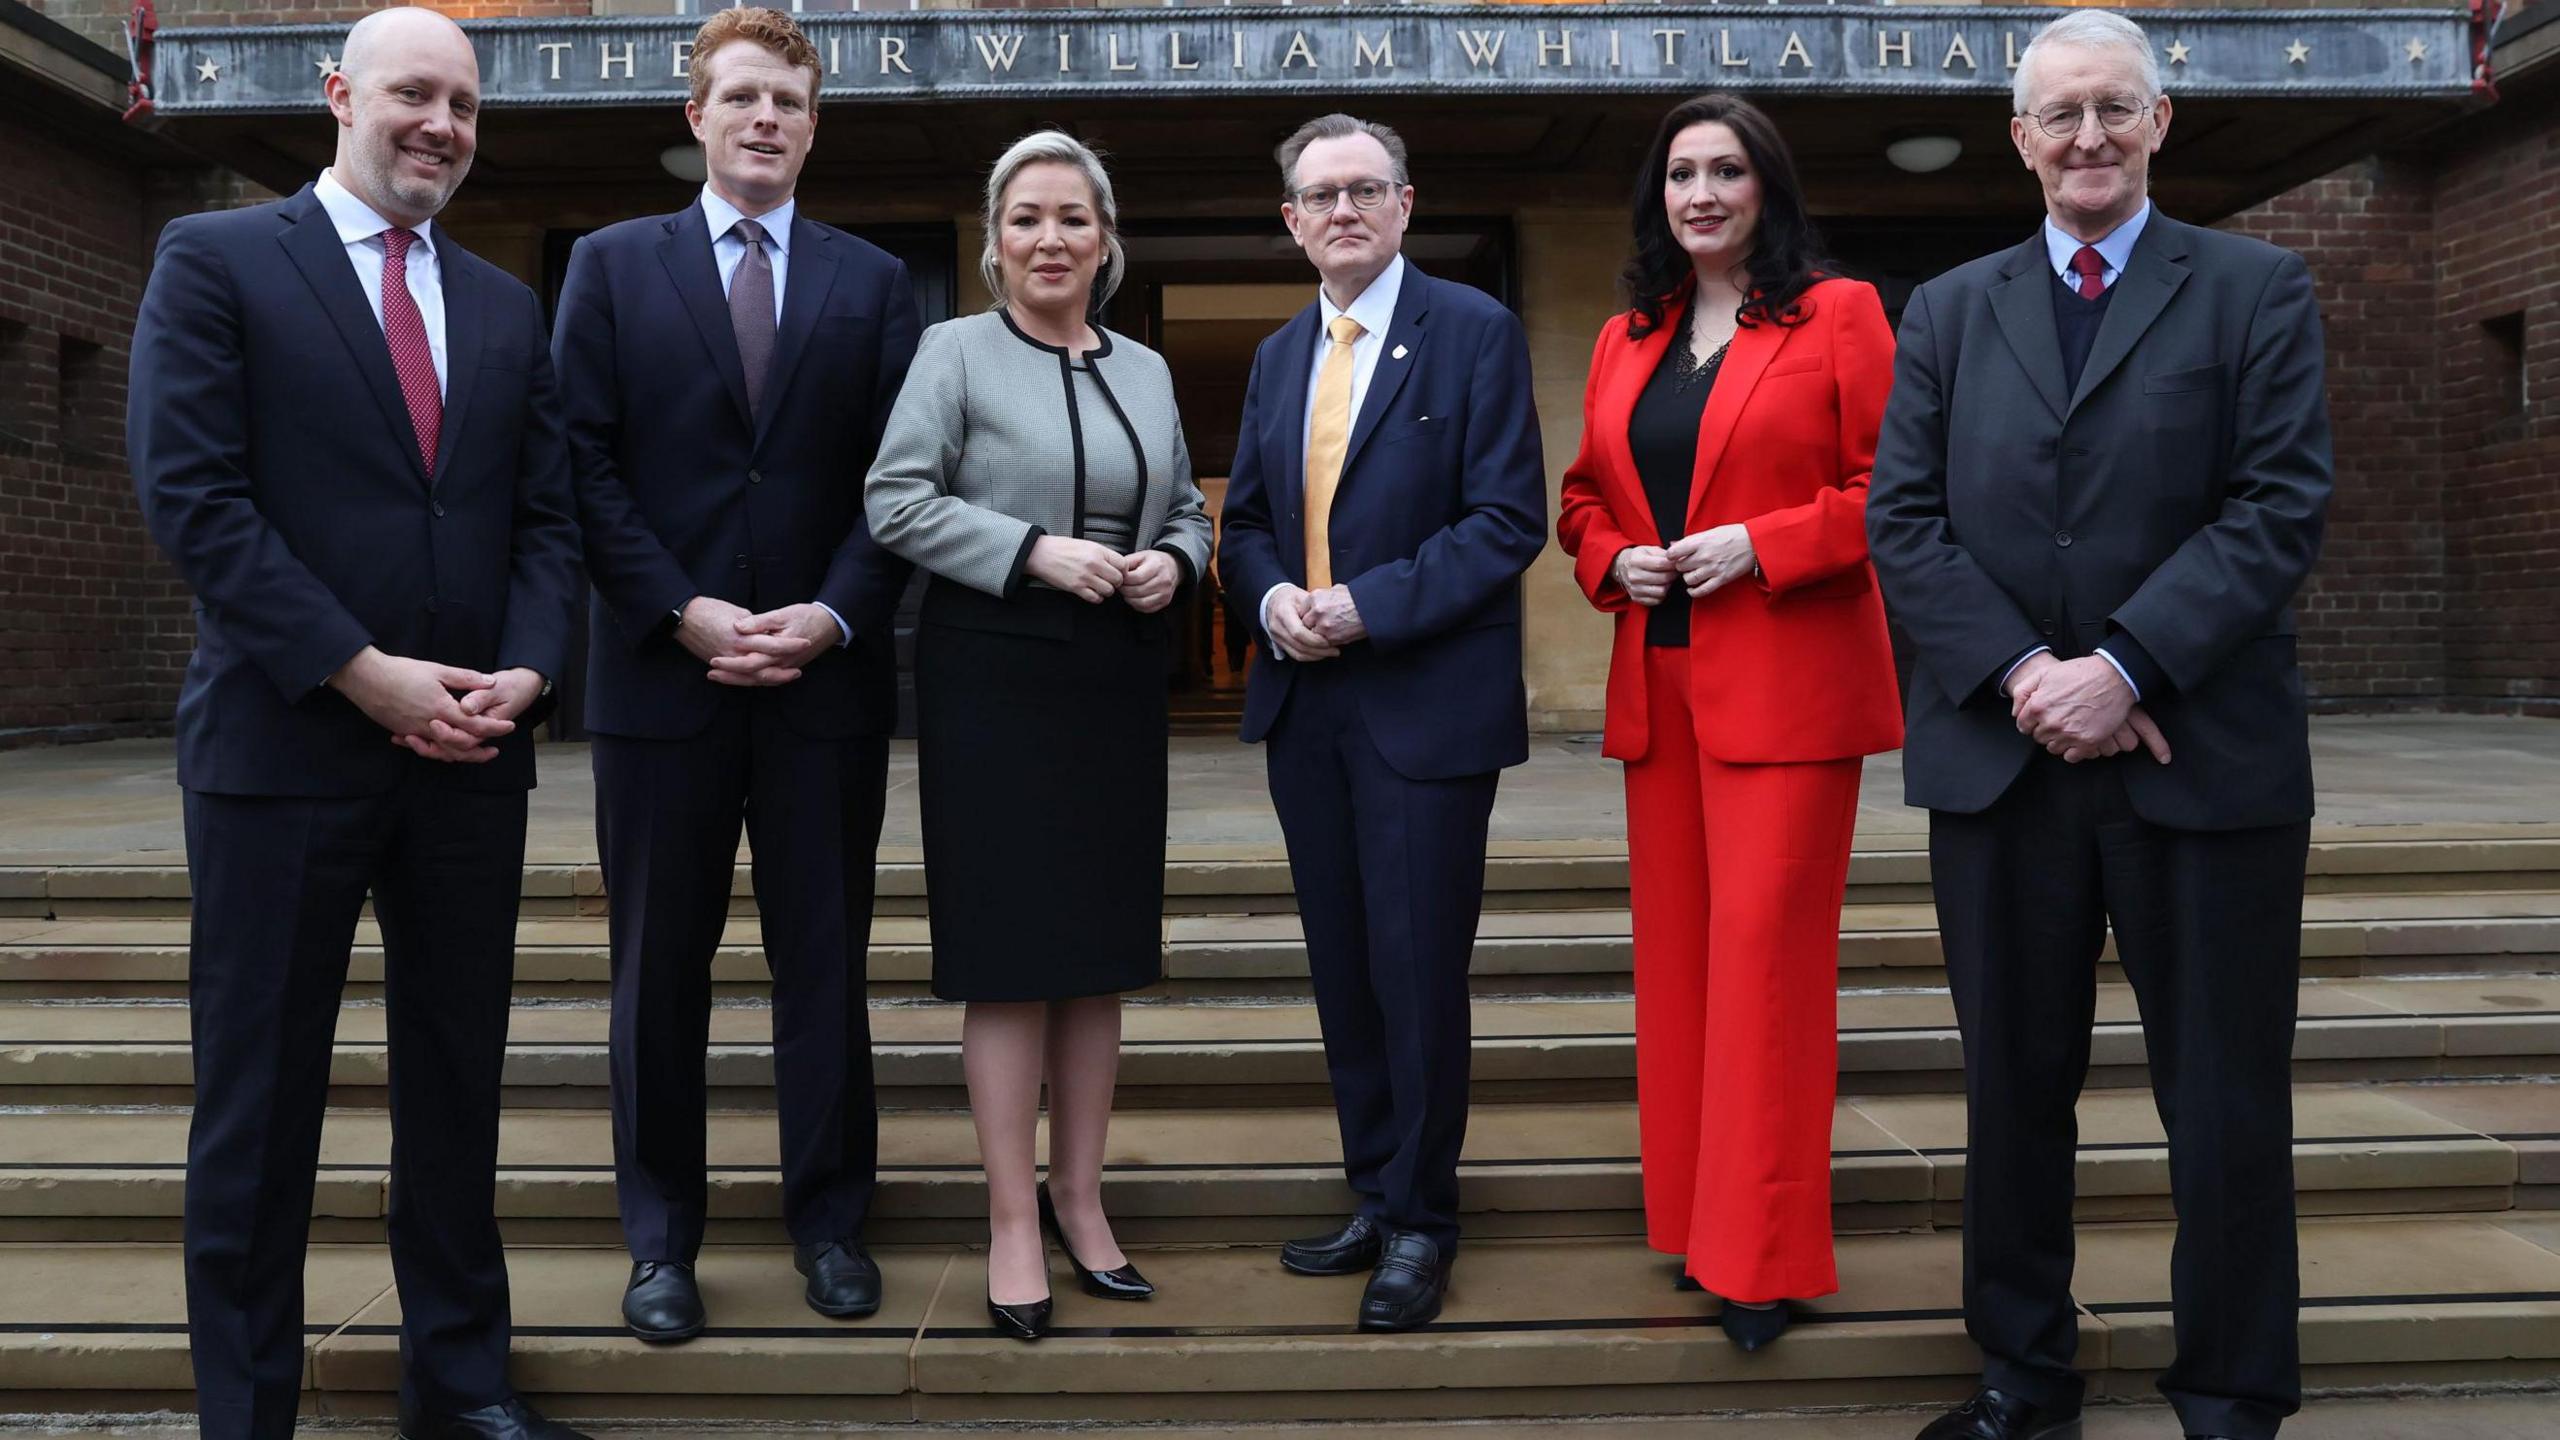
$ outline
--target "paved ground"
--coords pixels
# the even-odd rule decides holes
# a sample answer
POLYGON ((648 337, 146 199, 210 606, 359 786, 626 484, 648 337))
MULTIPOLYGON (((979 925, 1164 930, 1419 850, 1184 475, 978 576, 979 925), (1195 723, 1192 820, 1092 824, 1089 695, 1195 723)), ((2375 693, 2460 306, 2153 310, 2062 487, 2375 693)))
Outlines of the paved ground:
MULTIPOLYGON (((821 1436, 875 1437, 879 1440, 1027 1440, 1054 1436, 1072 1440, 1299 1440, 1356 1435, 1361 1440, 1681 1440, 1700 1435, 1759 1440, 1908 1440, 1933 1412, 1891 1411, 1829 1416, 1744 1415, 1608 1421, 1456 1422, 1433 1425, 1338 1424, 1207 1427, 876 1426, 781 1429, 672 1427, 592 1432, 596 1440, 684 1440, 695 1435, 727 1440, 815 1440, 821 1436)), ((2560 1435, 2560 1395, 2549 1394, 2315 1401, 2283 1431, 2288 1440, 2552 1440, 2560 1435)), ((2110 1406, 2090 1410, 2084 1440, 2178 1440, 2175 1420, 2163 1406, 2110 1406)), ((67 1429, 30 1424, 0 1427, 0 1440, 52 1437, 75 1440, 185 1440, 193 1428, 129 1427, 67 1429)), ((367 1437, 388 1434, 389 1428, 306 1424, 303 1433, 367 1437)))
MULTIPOLYGON (((2322 718, 2312 726, 2324 827, 2417 823, 2471 826, 2560 821, 2560 722, 2507 717, 2378 716, 2322 718)), ((130 863, 177 862, 183 850, 173 761, 167 741, 118 741, 90 745, 0 752, 0 865, 125 858, 130 863)), ((1505 774, 1492 826, 1496 844, 1589 841, 1622 843, 1624 819, 1618 765, 1601 757, 1596 737, 1539 737, 1528 764, 1505 774)), ((1260 750, 1220 739, 1175 740, 1169 834, 1172 845, 1277 851, 1280 835, 1266 796, 1260 750)), ((545 746, 529 841, 529 859, 553 863, 593 860, 592 791, 585 746, 545 746)), ((1859 824, 1862 845, 1916 844, 1924 817, 1900 804, 1900 756, 1887 754, 1868 764, 1859 824)), ((900 744, 894 755, 884 845, 918 844, 912 745, 900 744)))

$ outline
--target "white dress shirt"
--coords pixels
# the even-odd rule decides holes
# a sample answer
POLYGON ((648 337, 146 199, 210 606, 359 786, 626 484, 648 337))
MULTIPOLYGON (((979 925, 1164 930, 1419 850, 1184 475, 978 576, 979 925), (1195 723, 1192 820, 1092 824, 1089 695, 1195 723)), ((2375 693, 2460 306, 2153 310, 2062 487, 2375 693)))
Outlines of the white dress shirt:
POLYGON ((699 200, 712 238, 714 259, 724 296, 728 293, 745 252, 745 243, 732 232, 740 219, 755 219, 764 230, 766 251, 771 265, 777 327, 783 312, 792 231, 796 209, 796 196, 761 214, 749 216, 715 193, 706 183, 699 200))
MULTIPOLYGON (((1353 376, 1348 410, 1355 425, 1380 358, 1401 292, 1405 263, 1399 253, 1348 307, 1338 307, 1320 286, 1317 337, 1309 373, 1308 398, 1302 422, 1302 457, 1310 443, 1317 392, 1317 382, 1331 347, 1330 334, 1333 318, 1347 314, 1362 327, 1362 334, 1352 344, 1353 376)), ((1269 634, 1268 601, 1281 586, 1275 586, 1264 595, 1259 611, 1265 634, 1269 634)))
MULTIPOLYGON (((2071 262, 2083 244, 2091 244, 2105 264, 2100 277, 2102 288, 2110 290, 2119 278, 2152 212, 2152 205, 2147 199, 2139 212, 2096 242, 2085 242, 2058 228, 2048 214, 2042 229, 2050 263, 2059 279, 2076 289, 2080 277, 2071 262)), ((2123 664, 2102 645, 2093 652, 2118 671, 2137 702, 2142 698, 2139 688, 2123 664)), ((2051 646, 2038 646, 2018 658, 2002 675, 1997 690, 2005 696, 2014 670, 2036 655, 2050 653, 2051 646)))
MULTIPOLYGON (((764 231, 764 244, 772 272, 774 305, 777 329, 781 320, 787 288, 790 240, 796 211, 796 197, 787 199, 775 208, 751 217, 718 195, 706 184, 699 199, 712 240, 713 255, 724 297, 729 293, 747 247, 733 230, 740 219, 755 219, 764 231)), ((840 630, 839 648, 851 644, 852 630, 841 614, 823 601, 812 601, 834 618, 840 630)))
MULTIPOLYGON (((325 167, 314 186, 315 196, 336 229, 378 325, 383 323, 382 284, 387 255, 382 233, 397 227, 344 187, 325 167)), ((417 239, 408 250, 405 267, 407 288, 423 320, 440 394, 449 393, 446 319, 434 233, 431 220, 414 227, 417 239)))

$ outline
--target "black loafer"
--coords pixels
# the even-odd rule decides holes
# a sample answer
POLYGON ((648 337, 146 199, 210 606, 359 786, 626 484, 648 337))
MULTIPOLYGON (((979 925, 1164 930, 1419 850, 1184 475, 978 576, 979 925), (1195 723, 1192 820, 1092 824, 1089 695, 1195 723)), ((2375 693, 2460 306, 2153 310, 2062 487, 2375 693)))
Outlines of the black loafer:
POLYGON ((1916 1440, 2082 1440, 2081 1415, 2076 1407, 2068 1411, 2046 1410, 2028 1399, 1984 1386, 1965 1402, 1933 1421, 1920 1432, 1916 1440))
POLYGON ((1363 1295, 1359 1312, 1359 1328, 1365 1331, 1405 1331, 1424 1326, 1439 1316, 1450 1280, 1451 1264, 1431 1239, 1417 1232, 1396 1232, 1387 1239, 1381 1256, 1363 1295))
POLYGON ((518 1397, 497 1404, 453 1415, 429 1416, 402 1410, 399 1422, 399 1440, 588 1440, 582 1433, 542 1417, 518 1397))
POLYGON ((795 1247, 795 1267, 807 1280, 804 1298, 813 1311, 832 1318, 858 1318, 876 1313, 882 1301, 882 1277, 877 1265, 857 1241, 830 1241, 795 1247))
POLYGON ((635 1262, 621 1306, 625 1322, 637 1338, 651 1343, 674 1343, 699 1335, 706 1325, 706 1312, 692 1265, 684 1261, 635 1262))
POLYGON ((1142 1301, 1152 1298, 1156 1288, 1130 1263, 1105 1271, 1088 1270, 1076 1256, 1060 1225, 1047 1187, 1043 1183, 1037 1191, 1041 1221, 1055 1236, 1066 1254, 1084 1292, 1094 1297, 1124 1301, 1142 1301))
POLYGON ((1719 1320, 1720 1327, 1736 1346, 1747 1353, 1755 1351, 1772 1342, 1786 1331, 1791 1321, 1790 1307, 1783 1301, 1764 1308, 1745 1306, 1728 1300, 1724 1303, 1719 1320))
POLYGON ((1340 1230, 1326 1235, 1287 1241, 1280 1249, 1280 1265, 1294 1273, 1312 1276, 1332 1276, 1371 1272, 1378 1264, 1383 1250, 1384 1232, 1371 1218, 1355 1214, 1340 1230))

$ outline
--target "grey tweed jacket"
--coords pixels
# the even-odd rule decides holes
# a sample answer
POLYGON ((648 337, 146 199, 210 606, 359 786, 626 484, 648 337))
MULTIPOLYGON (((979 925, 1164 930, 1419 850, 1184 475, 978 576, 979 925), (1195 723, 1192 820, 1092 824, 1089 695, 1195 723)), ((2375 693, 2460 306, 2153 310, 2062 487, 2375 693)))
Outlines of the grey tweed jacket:
POLYGON ((1182 433, 1168 366, 1158 353, 1108 330, 1088 361, 1108 403, 1074 409, 1074 387, 1065 352, 1028 340, 998 311, 949 320, 926 329, 886 428, 864 491, 870 530, 877 543, 938 576, 996 596, 1010 596, 1030 582, 1024 571, 1033 542, 1042 535, 1082 537, 1083 433, 1092 426, 1125 423, 1145 461, 1135 543, 1174 554, 1191 581, 1207 568, 1211 529, 1182 433))

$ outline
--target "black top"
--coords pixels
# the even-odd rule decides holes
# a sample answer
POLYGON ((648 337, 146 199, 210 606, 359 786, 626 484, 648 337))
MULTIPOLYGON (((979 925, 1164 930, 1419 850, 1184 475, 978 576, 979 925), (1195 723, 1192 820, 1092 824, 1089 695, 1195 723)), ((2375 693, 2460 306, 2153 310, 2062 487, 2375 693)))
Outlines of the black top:
POLYGON ((2073 283, 2063 280, 2057 273, 2055 307, 2056 332, 2065 367, 2066 393, 2075 393, 2114 292, 2111 285, 2094 300, 2083 299, 2073 283))
MULTIPOLYGON (((1666 544, 1685 535, 1702 416, 1724 359, 1724 346, 1701 362, 1694 356, 1686 314, 1672 320, 1679 332, 1640 394, 1629 418, 1628 439, 1638 473, 1655 518, 1657 531, 1666 544)), ((1646 618, 1647 645, 1685 647, 1689 642, 1690 604, 1675 580, 1674 591, 1646 618)))

